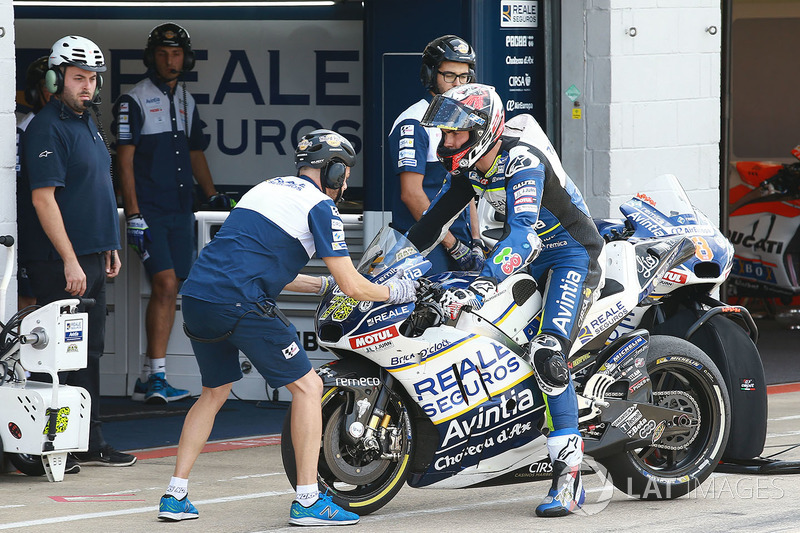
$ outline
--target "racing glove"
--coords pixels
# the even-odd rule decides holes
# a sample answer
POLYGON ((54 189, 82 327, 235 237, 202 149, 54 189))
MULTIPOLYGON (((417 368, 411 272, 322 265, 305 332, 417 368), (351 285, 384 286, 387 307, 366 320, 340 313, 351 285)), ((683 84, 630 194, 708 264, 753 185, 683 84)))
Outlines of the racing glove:
POLYGON ((496 284, 493 278, 483 277, 478 277, 466 288, 447 289, 442 295, 439 301, 443 311, 450 319, 455 320, 459 315, 462 307, 468 305, 475 309, 479 309, 485 300, 493 295, 497 292, 496 284))
POLYGON ((402 270, 400 270, 397 276, 386 281, 386 285, 389 287, 390 295, 386 302, 390 304, 398 304, 416 301, 416 291, 419 285, 419 282, 409 279, 404 278, 402 270))
POLYGON ((482 270, 485 260, 490 250, 480 238, 472 240, 471 253, 474 262, 476 266, 473 270, 477 270, 478 271, 482 270))
POLYGON ((139 255, 140 259, 145 260, 147 252, 146 253, 145 243, 151 241, 151 237, 149 227, 141 214, 135 213, 127 217, 127 224, 126 235, 128 245, 139 255))
POLYGON ((218 193, 213 195, 208 198, 207 202, 209 206, 213 210, 223 210, 230 211, 237 203, 234 199, 225 194, 221 193, 218 193))
POLYGON ((476 255, 474 255, 472 249, 461 241, 457 239, 451 248, 445 250, 451 256, 458 266, 459 270, 466 271, 478 270, 482 267, 483 261, 478 262, 476 255))

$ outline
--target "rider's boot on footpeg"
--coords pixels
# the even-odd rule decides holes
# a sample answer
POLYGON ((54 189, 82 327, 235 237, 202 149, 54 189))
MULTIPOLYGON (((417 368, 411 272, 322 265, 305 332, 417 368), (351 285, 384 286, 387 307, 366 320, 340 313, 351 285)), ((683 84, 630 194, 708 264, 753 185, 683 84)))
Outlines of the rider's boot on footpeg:
POLYGON ((548 450, 553 466, 553 479, 551 487, 547 495, 539 506, 535 510, 537 516, 544 517, 555 517, 566 516, 582 506, 585 500, 585 492, 582 485, 580 468, 583 457, 583 442, 581 436, 572 434, 547 437, 548 450))

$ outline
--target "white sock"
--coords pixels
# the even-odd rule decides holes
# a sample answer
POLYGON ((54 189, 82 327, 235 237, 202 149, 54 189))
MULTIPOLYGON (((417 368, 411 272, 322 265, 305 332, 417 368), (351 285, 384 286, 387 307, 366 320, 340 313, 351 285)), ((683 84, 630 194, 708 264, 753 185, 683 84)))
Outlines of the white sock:
POLYGON ((306 508, 314 504, 319 499, 319 492, 317 483, 312 485, 297 485, 296 490, 296 501, 306 508))
POLYGON ((150 373, 150 359, 146 357, 145 356, 145 360, 142 366, 142 370, 141 372, 140 379, 144 384, 148 381, 150 373))
POLYGON ((173 476, 166 491, 165 495, 170 495, 179 500, 183 499, 187 496, 188 492, 188 479, 180 478, 173 476))
POLYGON ((157 373, 163 373, 166 379, 166 359, 164 358, 152 359, 148 358, 149 364, 149 372, 148 377, 157 373))

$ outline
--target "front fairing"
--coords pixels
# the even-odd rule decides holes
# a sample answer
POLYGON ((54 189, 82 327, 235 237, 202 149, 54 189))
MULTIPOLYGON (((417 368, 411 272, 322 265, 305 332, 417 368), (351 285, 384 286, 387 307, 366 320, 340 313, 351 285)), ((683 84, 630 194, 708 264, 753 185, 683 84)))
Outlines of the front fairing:
MULTIPOLYGON (((358 301, 346 295, 339 288, 337 284, 324 296, 317 309, 316 316, 316 330, 321 341, 332 340, 340 336, 371 332, 378 329, 401 323, 410 316, 416 306, 414 302, 393 305, 385 302, 358 301)), ((403 235, 388 227, 382 230, 366 248, 357 267, 358 272, 373 283, 382 284, 402 272, 405 278, 418 279, 432 266, 403 235)))
POLYGON ((631 239, 636 240, 681 235, 689 238, 695 243, 695 255, 680 266, 680 276, 674 276, 675 280, 691 281, 687 277, 695 276, 706 282, 721 283, 729 273, 734 253, 733 246, 705 215, 694 207, 677 179, 671 175, 657 177, 654 190, 638 194, 620 207, 620 211, 625 215, 628 228, 632 229, 631 239))

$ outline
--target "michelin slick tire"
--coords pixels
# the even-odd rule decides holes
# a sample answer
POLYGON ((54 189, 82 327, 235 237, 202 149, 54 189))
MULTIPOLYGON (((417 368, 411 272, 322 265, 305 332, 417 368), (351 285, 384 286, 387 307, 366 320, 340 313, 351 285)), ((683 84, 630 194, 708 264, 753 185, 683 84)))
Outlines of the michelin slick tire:
MULTIPOLYGON (((334 502, 346 510, 361 515, 370 514, 387 504, 403 486, 409 473, 414 447, 412 423, 402 400, 396 396, 388 403, 387 414, 391 417, 385 435, 395 429, 400 449, 397 458, 384 459, 347 444, 341 438, 342 422, 348 403, 347 392, 337 387, 325 389, 322 399, 322 419, 323 431, 318 468, 318 480, 320 492, 329 494, 334 502)), ((293 487, 297 487, 297 471, 291 434, 291 406, 284 419, 281 441, 281 455, 287 477, 293 487)))
POLYGON ((610 456, 601 460, 610 473, 615 486, 630 496, 647 500, 673 499, 684 495, 697 488, 715 469, 725 449, 731 425, 730 403, 727 389, 718 370, 710 358, 701 350, 687 341, 676 337, 653 335, 646 359, 646 366, 651 378, 653 389, 653 404, 685 411, 694 425, 688 425, 685 432, 666 434, 653 445, 610 456))

